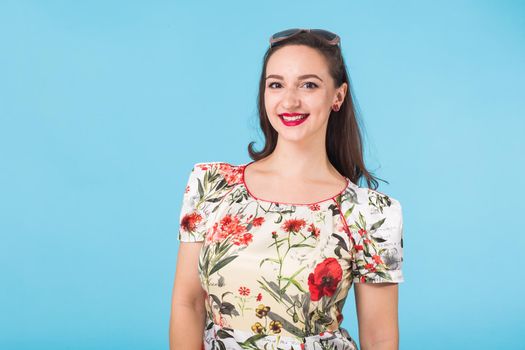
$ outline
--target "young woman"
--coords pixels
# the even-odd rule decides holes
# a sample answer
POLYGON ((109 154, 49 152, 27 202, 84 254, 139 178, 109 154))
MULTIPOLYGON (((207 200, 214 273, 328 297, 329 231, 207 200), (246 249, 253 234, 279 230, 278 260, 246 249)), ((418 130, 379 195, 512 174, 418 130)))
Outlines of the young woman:
POLYGON ((248 148, 252 162, 239 165, 216 161, 196 163, 191 171, 185 192, 180 217, 180 245, 173 294, 170 327, 170 346, 172 350, 227 349, 326 349, 349 350, 357 349, 356 342, 341 325, 343 318, 342 310, 350 287, 354 286, 361 349, 398 349, 398 283, 404 281, 401 268, 403 223, 400 201, 376 190, 378 181, 366 170, 363 159, 361 134, 358 125, 347 72, 340 48, 340 38, 336 34, 320 29, 290 29, 273 35, 264 58, 258 98, 260 123, 266 142, 261 152, 254 151, 252 142, 248 148), (356 185, 362 178, 366 179, 368 187, 356 185))

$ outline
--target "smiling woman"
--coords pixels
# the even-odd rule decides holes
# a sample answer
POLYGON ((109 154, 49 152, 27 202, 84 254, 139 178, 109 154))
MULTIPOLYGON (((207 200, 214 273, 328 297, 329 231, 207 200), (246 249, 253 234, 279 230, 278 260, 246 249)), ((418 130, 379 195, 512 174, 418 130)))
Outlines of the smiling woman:
POLYGON ((377 181, 364 167, 361 140, 347 73, 340 49, 340 37, 326 30, 288 30, 273 35, 264 59, 258 100, 260 125, 266 140, 263 150, 255 152, 250 144, 248 150, 253 160, 245 165, 214 161, 195 163, 189 175, 180 216, 179 238, 181 242, 174 286, 170 327, 170 345, 172 350, 223 349, 316 349, 357 350, 358 344, 341 325, 344 317, 342 312, 349 290, 354 285, 359 326, 359 341, 364 350, 381 343, 381 349, 398 349, 397 283, 403 282, 403 216, 400 202, 377 190, 377 181), (369 187, 357 185, 363 177, 369 187))

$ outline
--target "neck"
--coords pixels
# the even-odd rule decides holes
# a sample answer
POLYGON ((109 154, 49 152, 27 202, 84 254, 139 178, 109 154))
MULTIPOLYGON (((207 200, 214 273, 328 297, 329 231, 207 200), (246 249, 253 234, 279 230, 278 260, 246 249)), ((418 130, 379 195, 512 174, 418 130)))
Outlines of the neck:
POLYGON ((337 170, 331 164, 326 153, 325 142, 325 138, 319 138, 315 141, 304 142, 300 142, 285 140, 278 138, 276 147, 272 154, 263 160, 266 165, 266 169, 279 174, 284 178, 292 180, 295 179, 325 179, 328 177, 339 177, 337 170))

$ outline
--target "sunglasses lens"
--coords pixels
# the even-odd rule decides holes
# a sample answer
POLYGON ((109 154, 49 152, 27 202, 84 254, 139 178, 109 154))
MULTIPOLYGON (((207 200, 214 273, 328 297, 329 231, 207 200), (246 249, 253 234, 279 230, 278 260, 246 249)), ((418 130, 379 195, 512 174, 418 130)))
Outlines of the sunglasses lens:
POLYGON ((337 34, 331 32, 326 30, 320 29, 306 29, 294 28, 290 29, 278 32, 272 35, 270 39, 270 48, 276 45, 280 42, 303 31, 312 33, 322 38, 328 42, 333 45, 339 45, 340 40, 337 34))
POLYGON ((272 35, 272 38, 275 39, 286 37, 300 30, 301 29, 295 28, 291 29, 290 29, 278 32, 272 35))
POLYGON ((337 37, 337 35, 336 34, 326 30, 320 29, 312 29, 311 31, 316 34, 321 36, 330 41, 337 37))

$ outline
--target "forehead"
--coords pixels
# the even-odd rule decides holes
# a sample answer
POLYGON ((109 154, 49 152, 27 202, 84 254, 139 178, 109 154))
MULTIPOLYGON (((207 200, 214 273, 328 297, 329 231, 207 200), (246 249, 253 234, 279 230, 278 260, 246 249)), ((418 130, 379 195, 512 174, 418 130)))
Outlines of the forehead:
POLYGON ((321 76, 328 76, 328 67, 325 59, 316 49, 303 45, 289 45, 281 48, 274 53, 268 60, 266 70, 267 75, 273 74, 277 74, 291 77, 306 74, 317 74, 321 76))

